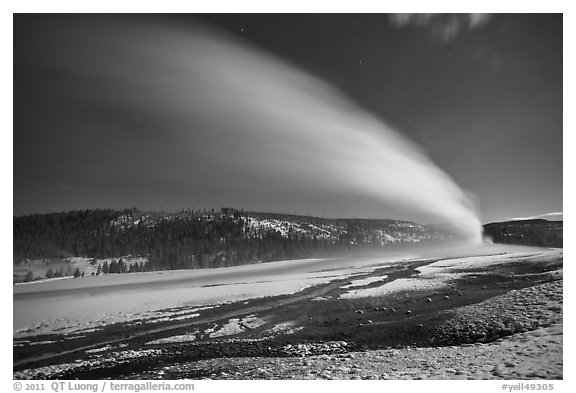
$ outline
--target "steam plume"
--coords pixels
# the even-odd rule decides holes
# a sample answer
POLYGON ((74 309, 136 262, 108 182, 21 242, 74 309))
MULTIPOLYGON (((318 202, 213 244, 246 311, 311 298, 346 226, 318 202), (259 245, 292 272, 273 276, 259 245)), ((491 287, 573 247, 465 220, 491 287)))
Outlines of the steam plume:
MULTIPOLYGON (((182 147, 190 157, 189 161, 175 160, 170 171, 160 172, 152 164, 149 175, 182 182, 193 181, 222 193, 234 193, 236 188, 249 187, 253 193, 264 193, 274 199, 279 184, 297 185, 291 192, 330 194, 347 193, 378 201, 385 207, 391 205, 422 213, 436 221, 448 224, 454 232, 471 241, 480 241, 482 227, 469 199, 453 180, 433 163, 417 146, 325 82, 281 60, 222 34, 204 30, 143 25, 128 31, 110 25, 99 35, 86 34, 85 46, 76 48, 66 61, 69 66, 66 72, 77 73, 79 80, 90 79, 90 97, 84 97, 94 104, 153 113, 165 138, 177 135, 187 142, 182 147), (92 45, 104 49, 103 58, 97 59, 91 54, 92 45), (217 180, 210 183, 202 173, 202 165, 211 167, 209 175, 217 180), (110 95, 109 86, 116 86, 123 93, 110 95)), ((77 26, 74 35, 82 34, 84 26, 77 26)))

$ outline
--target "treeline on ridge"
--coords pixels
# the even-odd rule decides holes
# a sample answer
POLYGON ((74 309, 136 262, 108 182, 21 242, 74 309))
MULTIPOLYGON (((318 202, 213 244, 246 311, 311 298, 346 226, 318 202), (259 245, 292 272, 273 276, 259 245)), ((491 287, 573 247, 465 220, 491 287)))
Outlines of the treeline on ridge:
POLYGON ((534 219, 532 220, 522 220, 492 223, 484 225, 484 235, 490 237, 495 243, 527 245, 543 247, 550 247, 563 248, 563 221, 550 221, 542 219, 534 219))
MULTIPOLYGON (((338 236, 318 236, 289 229, 283 234, 271 228, 248 228, 247 216, 256 220, 264 218, 265 213, 246 213, 231 209, 223 209, 219 212, 210 211, 188 210, 174 214, 143 212, 136 209, 117 210, 103 209, 22 216, 14 218, 14 262, 19 263, 27 259, 60 258, 75 256, 94 258, 117 258, 128 255, 146 257, 149 261, 141 270, 187 269, 230 266, 279 260, 334 256, 350 250, 361 248, 379 248, 385 246, 377 235, 397 221, 387 220, 330 219, 282 215, 268 215, 276 219, 280 218, 314 222, 320 225, 331 225, 345 230, 334 231, 338 236)), ((410 230, 425 240, 442 236, 415 224, 410 230)))

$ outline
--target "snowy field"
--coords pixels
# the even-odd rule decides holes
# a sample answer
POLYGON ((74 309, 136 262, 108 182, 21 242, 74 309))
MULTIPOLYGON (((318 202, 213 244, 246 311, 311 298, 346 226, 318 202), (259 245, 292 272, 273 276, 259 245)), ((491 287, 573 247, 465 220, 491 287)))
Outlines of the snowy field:
POLYGON ((293 260, 228 268, 105 275, 45 281, 14 286, 13 293, 14 316, 13 321, 13 338, 23 338, 27 336, 55 332, 64 333, 96 328, 117 322, 125 322, 137 319, 151 319, 160 316, 178 318, 177 312, 163 311, 170 308, 211 306, 254 298, 292 294, 312 286, 328 283, 337 279, 351 278, 353 283, 345 297, 372 296, 395 290, 415 288, 421 285, 440 285, 458 269, 487 266, 504 261, 513 261, 519 257, 537 257, 544 252, 562 252, 557 250, 546 251, 540 248, 486 245, 473 248, 439 249, 375 257, 293 260), (420 269, 422 275, 414 278, 394 281, 372 289, 358 289, 358 286, 376 282, 386 277, 354 279, 355 275, 370 273, 377 268, 423 258, 457 258, 438 261, 420 269))
MULTIPOLYGON (((548 257, 556 255, 561 256, 563 251, 560 249, 546 249, 526 250, 512 250, 504 255, 500 254, 484 256, 473 256, 460 258, 444 259, 418 268, 419 274, 414 277, 397 279, 377 287, 370 288, 352 289, 341 295, 340 299, 348 299, 383 296, 395 292, 419 290, 434 290, 448 286, 448 283, 469 274, 472 270, 475 275, 482 274, 479 270, 498 264, 514 262, 520 259, 524 261, 537 260, 543 257, 548 257)), ((372 283, 384 279, 377 277, 372 277, 372 283)), ((358 285, 351 285, 341 288, 353 288, 358 285)))

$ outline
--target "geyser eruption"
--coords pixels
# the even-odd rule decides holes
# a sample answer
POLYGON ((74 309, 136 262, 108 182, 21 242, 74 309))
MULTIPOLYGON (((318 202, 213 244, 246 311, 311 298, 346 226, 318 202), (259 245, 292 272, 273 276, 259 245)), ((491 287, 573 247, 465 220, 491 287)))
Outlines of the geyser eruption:
MULTIPOLYGON (((173 182, 193 182, 201 188, 224 194, 242 190, 245 195, 262 194, 275 199, 283 192, 298 198, 313 193, 320 195, 353 195, 381 203, 383 209, 387 206, 399 206, 406 211, 418 212, 437 222, 447 224, 455 234, 474 242, 481 242, 481 225, 470 200, 455 182, 432 162, 417 146, 327 83, 277 58, 218 32, 183 25, 177 28, 150 21, 143 21, 135 27, 123 28, 121 22, 104 26, 98 35, 92 34, 95 20, 88 20, 67 30, 63 24, 61 41, 67 42, 67 34, 83 36, 83 45, 68 44, 69 54, 53 65, 60 68, 66 63, 67 71, 78 75, 79 83, 90 83, 90 97, 82 97, 90 103, 152 114, 160 133, 167 138, 180 138, 182 151, 176 151, 169 160, 172 170, 163 172, 151 166, 150 176, 158 176, 173 182), (90 53, 94 45, 107 54, 97 59, 90 53), (114 86, 122 93, 110 95, 109 86, 114 86)), ((160 142, 157 147, 160 151, 165 146, 160 142)))

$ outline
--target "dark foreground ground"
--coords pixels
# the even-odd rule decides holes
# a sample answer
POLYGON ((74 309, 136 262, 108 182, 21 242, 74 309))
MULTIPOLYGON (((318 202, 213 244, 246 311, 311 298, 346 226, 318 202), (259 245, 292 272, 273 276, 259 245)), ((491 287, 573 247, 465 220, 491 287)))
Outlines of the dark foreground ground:
MULTIPOLYGON (((157 323, 142 321, 107 326, 102 330, 73 338, 57 335, 32 337, 27 343, 14 345, 14 379, 25 379, 307 379, 562 379, 562 253, 540 257, 518 258, 485 268, 470 270, 441 289, 403 291, 372 298, 338 299, 349 279, 333 281, 290 296, 273 297, 229 304, 200 312, 201 316, 157 323), (240 327, 238 334, 215 337, 212 333, 234 319, 240 327), (193 337, 193 341, 173 343, 170 339, 175 336, 193 337), (267 322, 254 324, 255 319, 267 322)), ((417 274, 419 267, 432 263, 428 260, 403 263, 380 269, 354 279, 386 275, 385 280, 364 286, 368 288, 417 274)))

